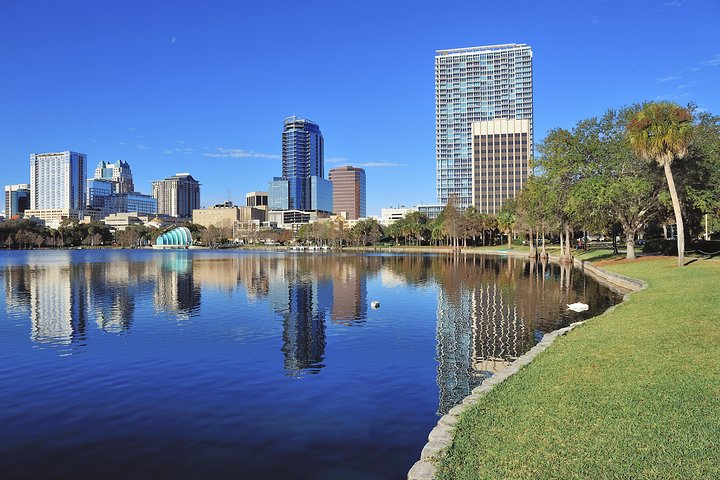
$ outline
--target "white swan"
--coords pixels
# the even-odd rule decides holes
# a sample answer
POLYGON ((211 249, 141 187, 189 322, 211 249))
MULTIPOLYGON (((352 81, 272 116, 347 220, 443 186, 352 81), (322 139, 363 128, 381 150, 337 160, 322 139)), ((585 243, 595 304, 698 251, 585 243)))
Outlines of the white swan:
POLYGON ((576 312, 580 312, 585 311, 589 309, 589 306, 586 304, 578 302, 571 304, 567 304, 568 309, 576 312))

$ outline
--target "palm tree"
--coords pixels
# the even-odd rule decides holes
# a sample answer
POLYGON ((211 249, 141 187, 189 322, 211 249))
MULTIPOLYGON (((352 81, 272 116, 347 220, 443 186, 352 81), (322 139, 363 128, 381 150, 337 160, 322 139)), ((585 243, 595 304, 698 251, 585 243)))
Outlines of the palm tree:
POLYGON ((692 121, 692 115, 690 111, 672 102, 656 102, 646 104, 632 119, 627 127, 627 135, 632 148, 638 156, 646 160, 655 160, 664 170, 672 201, 677 228, 678 266, 684 266, 684 227, 680 203, 675 186, 671 169, 671 164, 674 159, 682 159, 687 155, 688 147, 693 128, 692 121))

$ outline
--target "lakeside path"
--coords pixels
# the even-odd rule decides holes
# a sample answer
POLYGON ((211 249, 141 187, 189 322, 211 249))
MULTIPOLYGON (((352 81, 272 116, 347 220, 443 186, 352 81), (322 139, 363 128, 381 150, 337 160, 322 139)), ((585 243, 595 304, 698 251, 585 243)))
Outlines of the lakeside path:
POLYGON ((502 383, 462 414, 451 447, 440 459, 437 479, 471 479, 606 478, 623 479, 656 478, 661 479, 720 478, 720 261, 696 259, 683 268, 676 267, 674 257, 647 257, 634 261, 605 260, 594 265, 648 282, 648 288, 634 294, 617 308, 591 320, 557 341, 517 374, 502 383))

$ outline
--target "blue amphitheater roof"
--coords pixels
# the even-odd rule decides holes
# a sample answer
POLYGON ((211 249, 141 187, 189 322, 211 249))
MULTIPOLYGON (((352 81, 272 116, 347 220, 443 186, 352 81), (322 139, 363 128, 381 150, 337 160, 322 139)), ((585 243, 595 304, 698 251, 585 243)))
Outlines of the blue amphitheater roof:
POLYGON ((156 241, 156 245, 163 246, 188 246, 192 245, 192 233, 185 227, 178 227, 159 236, 156 241))

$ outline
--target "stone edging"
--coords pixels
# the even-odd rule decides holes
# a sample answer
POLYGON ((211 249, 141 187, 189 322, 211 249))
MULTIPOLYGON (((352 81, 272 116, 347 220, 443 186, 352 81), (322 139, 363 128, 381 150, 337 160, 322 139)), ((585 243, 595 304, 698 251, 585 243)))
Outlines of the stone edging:
MULTIPOLYGON (((558 337, 566 334, 570 331, 586 322, 587 320, 572 323, 568 326, 551 332, 544 335, 541 341, 524 354, 518 358, 504 370, 485 380, 458 404, 449 410, 447 414, 441 417, 429 435, 428 440, 421 452, 420 459, 412 467, 408 473, 407 480, 431 480, 435 478, 437 470, 434 462, 437 456, 451 444, 455 427, 463 411, 480 400, 496 386, 519 371, 528 364, 540 353, 546 350, 558 337)), ((575 259, 574 263, 577 267, 608 286, 618 286, 631 292, 624 295, 623 302, 632 293, 645 289, 648 285, 640 280, 614 273, 592 265, 587 261, 575 259)), ((612 311, 616 306, 612 306, 604 312, 612 311)))

